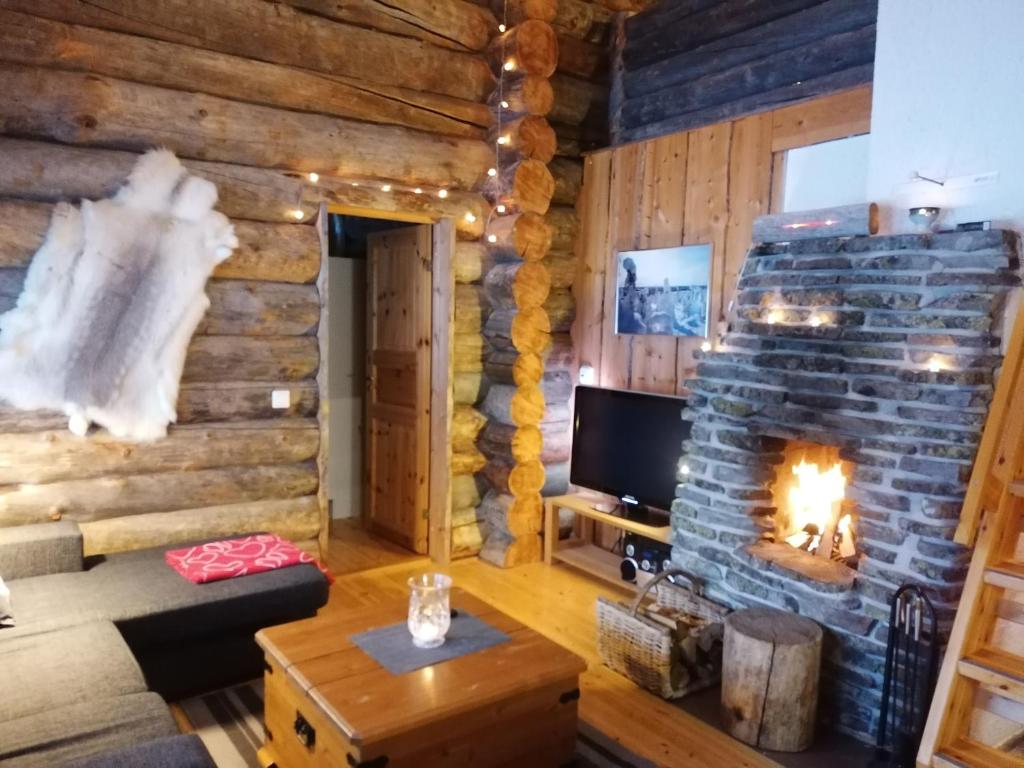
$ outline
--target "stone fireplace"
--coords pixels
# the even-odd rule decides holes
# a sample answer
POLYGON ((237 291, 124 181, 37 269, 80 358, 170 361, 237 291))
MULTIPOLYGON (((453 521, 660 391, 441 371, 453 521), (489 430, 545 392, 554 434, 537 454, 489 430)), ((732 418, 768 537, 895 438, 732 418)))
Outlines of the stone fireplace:
POLYGON ((733 606, 767 604, 807 615, 827 628, 821 689, 822 717, 844 731, 865 739, 873 736, 880 702, 889 601, 896 588, 907 581, 926 585, 946 629, 952 622, 970 554, 952 540, 1001 357, 1002 316, 1008 292, 1019 283, 1016 235, 991 232, 821 239, 754 247, 742 271, 727 333, 700 361, 684 417, 693 422, 691 440, 685 445, 672 517, 674 562, 706 579, 708 595, 733 606), (811 522, 793 487, 805 478, 823 516, 811 522))

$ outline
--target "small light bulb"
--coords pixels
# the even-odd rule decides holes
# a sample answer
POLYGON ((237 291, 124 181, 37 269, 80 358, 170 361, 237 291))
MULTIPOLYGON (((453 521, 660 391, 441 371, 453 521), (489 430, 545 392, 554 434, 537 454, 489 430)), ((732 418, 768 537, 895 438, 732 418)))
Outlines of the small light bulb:
POLYGON ((308 175, 308 180, 312 183, 317 183, 319 179, 319 175, 315 172, 310 172, 308 175))
POLYGON ((500 145, 505 145, 509 144, 510 139, 508 135, 505 135, 498 137, 497 142, 500 145))
POLYGON ((290 216, 295 219, 300 221, 304 219, 305 215, 301 209, 295 209, 290 212, 290 216))
POLYGON ((464 218, 468 223, 474 223, 478 218, 471 212, 466 212, 464 218))
POLYGON ((492 234, 488 235, 487 239, 489 243, 496 243, 497 241, 497 237, 495 234, 492 234))
POLYGON ((413 190, 415 194, 419 195, 422 194, 423 190, 420 188, 418 187, 413 190))
POLYGON ((499 24, 498 26, 498 30, 501 34, 505 32, 507 28, 505 24, 499 24))
POLYGON ((712 347, 711 343, 708 341, 706 341, 702 343, 700 348, 703 352, 707 352, 711 351, 712 347))
POLYGON ((500 204, 496 206, 496 212, 500 214, 504 214, 505 213, 507 209, 505 205, 504 204, 500 204))
POLYGON ((941 367, 940 363, 937 359, 933 358, 929 363, 928 370, 932 373, 937 373, 941 371, 941 367))
POLYGON ((494 168, 489 168, 486 174, 490 177, 495 177, 497 174, 497 170, 494 168))
POLYGON ((504 63, 503 68, 506 72, 510 72, 514 70, 516 65, 513 59, 509 59, 504 63))
POLYGON ((810 326, 816 328, 822 326, 822 319, 817 315, 812 315, 809 319, 810 326))
POLYGON ((683 475, 688 475, 691 471, 688 464, 682 463, 680 466, 680 473, 683 475))
POLYGON ((384 192, 390 192, 392 188, 390 184, 385 184, 381 186, 381 191, 384 192))
POLYGON ((360 186, 358 182, 351 182, 351 186, 354 187, 358 187, 360 186))
POLYGON ((508 109, 510 105, 508 101, 504 100, 503 99, 500 103, 501 108, 506 109, 508 109))
POLYGON ((445 189, 440 189, 437 194, 439 198, 444 199, 448 197, 448 191, 445 189))

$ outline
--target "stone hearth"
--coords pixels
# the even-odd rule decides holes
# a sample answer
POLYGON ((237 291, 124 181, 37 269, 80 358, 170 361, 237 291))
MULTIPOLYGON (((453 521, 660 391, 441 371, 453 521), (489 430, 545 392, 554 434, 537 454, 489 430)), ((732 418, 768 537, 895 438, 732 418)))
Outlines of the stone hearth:
POLYGON ((827 628, 821 692, 823 718, 864 740, 873 737, 880 700, 889 600, 900 583, 915 582, 927 586, 946 628, 952 623, 970 553, 952 541, 1001 356, 1002 317, 1007 291, 1019 284, 1016 234, 995 231, 933 235, 823 239, 754 247, 742 271, 728 331, 715 351, 702 356, 684 417, 694 422, 672 516, 674 562, 706 579, 709 596, 734 606, 768 604, 805 614, 827 628), (856 570, 775 541, 771 485, 787 439, 839 446, 841 458, 851 466, 844 504, 855 520, 859 558, 856 570))

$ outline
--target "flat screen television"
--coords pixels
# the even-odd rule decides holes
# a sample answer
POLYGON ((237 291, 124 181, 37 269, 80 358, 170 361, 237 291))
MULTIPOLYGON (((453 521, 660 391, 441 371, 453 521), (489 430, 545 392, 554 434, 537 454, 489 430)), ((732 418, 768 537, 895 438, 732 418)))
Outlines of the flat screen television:
POLYGON ((615 496, 628 506, 641 506, 668 511, 674 498, 678 467, 683 451, 683 442, 689 437, 691 424, 682 419, 685 398, 585 386, 578 386, 575 391, 575 403, 570 480, 571 484, 615 496))

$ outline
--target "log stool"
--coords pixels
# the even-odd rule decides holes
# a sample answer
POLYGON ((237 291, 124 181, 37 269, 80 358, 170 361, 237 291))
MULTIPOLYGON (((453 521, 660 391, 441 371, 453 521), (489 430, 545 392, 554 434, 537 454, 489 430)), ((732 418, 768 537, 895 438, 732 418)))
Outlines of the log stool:
POLYGON ((727 731, 735 738, 755 747, 768 750, 794 752, 808 748, 813 740, 818 694, 822 632, 816 622, 798 615, 770 608, 754 608, 734 612, 725 619, 725 627, 721 703, 723 719, 727 731))

